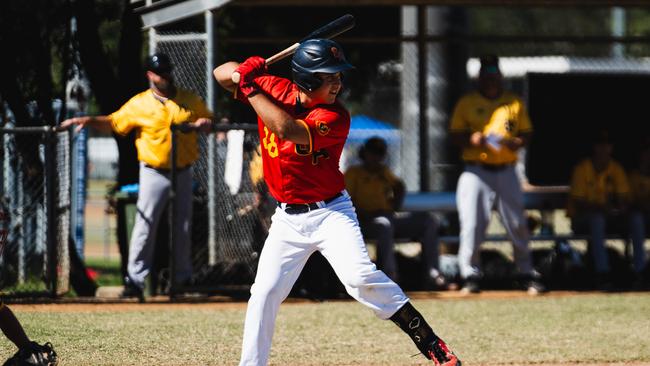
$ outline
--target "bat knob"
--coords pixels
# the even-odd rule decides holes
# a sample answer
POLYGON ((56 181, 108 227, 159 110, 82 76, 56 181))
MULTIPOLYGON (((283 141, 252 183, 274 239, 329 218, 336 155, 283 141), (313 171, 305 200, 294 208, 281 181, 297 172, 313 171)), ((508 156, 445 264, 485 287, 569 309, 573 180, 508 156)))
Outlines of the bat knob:
POLYGON ((232 82, 238 85, 240 81, 240 78, 241 76, 239 72, 233 72, 231 76, 231 80, 234 81, 232 82))

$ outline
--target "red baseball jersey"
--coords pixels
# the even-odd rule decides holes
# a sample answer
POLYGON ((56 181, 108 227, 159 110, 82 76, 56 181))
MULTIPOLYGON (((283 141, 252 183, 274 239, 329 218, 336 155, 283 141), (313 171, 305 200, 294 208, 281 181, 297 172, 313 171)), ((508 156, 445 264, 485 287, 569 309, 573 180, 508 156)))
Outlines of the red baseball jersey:
MULTIPOLYGON (((285 203, 308 203, 320 201, 331 197, 344 189, 345 185, 343 175, 339 169, 340 156, 348 135, 350 126, 350 114, 339 102, 329 105, 320 105, 305 110, 298 102, 299 91, 297 86, 288 79, 270 75, 263 75, 255 79, 261 90, 289 114, 304 124, 310 135, 310 145, 302 145, 280 139, 264 125, 263 121, 258 116, 258 126, 262 156, 264 176, 270 192, 277 201, 285 203)), ((246 98, 238 98, 246 102, 246 98)))

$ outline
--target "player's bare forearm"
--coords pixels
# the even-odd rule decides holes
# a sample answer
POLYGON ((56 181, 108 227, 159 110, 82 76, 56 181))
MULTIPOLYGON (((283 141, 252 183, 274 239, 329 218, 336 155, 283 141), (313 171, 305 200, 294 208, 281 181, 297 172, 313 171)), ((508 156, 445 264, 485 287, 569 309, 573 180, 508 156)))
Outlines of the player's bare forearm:
POLYGON ((7 306, 3 306, 0 309, 0 327, 3 333, 19 348, 23 348, 27 346, 30 341, 25 332, 22 326, 13 313, 7 306))
POLYGON ((258 93, 249 98, 249 102, 262 120, 266 127, 278 137, 284 140, 288 140, 298 144, 306 145, 310 143, 309 133, 305 125, 299 122, 270 100, 267 96, 262 93, 258 93))
POLYGON ((108 116, 83 116, 81 117, 75 117, 68 119, 64 120, 60 125, 61 128, 66 128, 72 126, 76 126, 76 132, 80 131, 84 127, 88 126, 93 128, 100 132, 107 133, 112 131, 111 120, 108 116))
POLYGON ((239 65, 239 63, 232 61, 223 64, 219 66, 213 70, 213 75, 218 83, 225 89, 233 93, 237 86, 232 80, 232 75, 239 65))

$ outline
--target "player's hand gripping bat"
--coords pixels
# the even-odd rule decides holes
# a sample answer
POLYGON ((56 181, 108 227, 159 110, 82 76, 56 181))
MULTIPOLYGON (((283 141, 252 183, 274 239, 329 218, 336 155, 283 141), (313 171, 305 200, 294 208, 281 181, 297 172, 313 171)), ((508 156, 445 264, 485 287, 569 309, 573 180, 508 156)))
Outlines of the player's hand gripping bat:
MULTIPOLYGON (((301 43, 309 39, 320 38, 330 39, 354 27, 355 23, 354 15, 346 14, 317 29, 296 43, 266 59, 266 65, 270 65, 287 57, 295 53, 296 50, 301 43)), ((240 78, 240 74, 237 72, 233 72, 231 79, 235 84, 239 84, 240 78)))

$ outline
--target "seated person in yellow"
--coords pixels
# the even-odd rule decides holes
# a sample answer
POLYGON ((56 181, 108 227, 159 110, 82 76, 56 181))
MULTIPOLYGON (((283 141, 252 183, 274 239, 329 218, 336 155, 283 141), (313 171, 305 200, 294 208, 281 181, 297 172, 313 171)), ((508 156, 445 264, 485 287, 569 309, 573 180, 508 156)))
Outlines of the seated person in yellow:
POLYGON ((387 146, 384 140, 378 137, 372 137, 366 141, 358 153, 363 164, 350 167, 345 173, 346 188, 354 204, 364 238, 377 239, 378 263, 380 268, 394 281, 398 282, 398 271, 394 249, 394 237, 416 238, 422 243, 422 256, 426 271, 423 284, 425 288, 432 289, 445 287, 445 280, 438 270, 438 256, 437 223, 429 213, 423 212, 395 212, 401 207, 405 192, 404 183, 383 163, 387 153, 387 146))
POLYGON ((643 244, 645 235, 643 221, 640 214, 628 210, 630 201, 630 187, 623 167, 611 157, 612 145, 609 140, 607 132, 601 131, 595 139, 591 157, 582 161, 575 166, 572 175, 569 202, 567 213, 571 218, 572 230, 576 233, 590 234, 590 248, 593 258, 596 275, 596 286, 602 289, 608 289, 611 285, 609 261, 605 246, 605 237, 607 232, 617 231, 628 234, 631 238, 634 252, 634 271, 640 274, 643 270, 645 264, 643 244))

